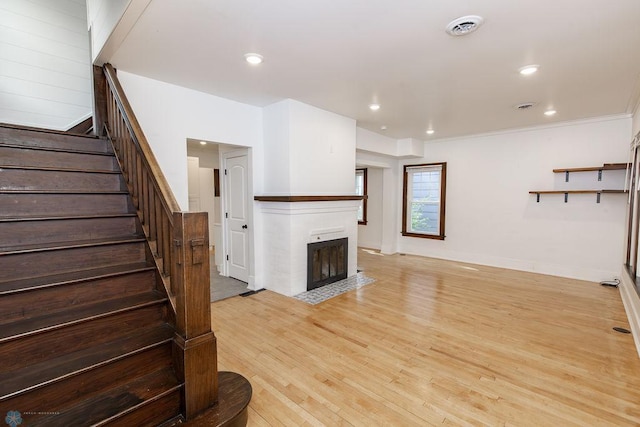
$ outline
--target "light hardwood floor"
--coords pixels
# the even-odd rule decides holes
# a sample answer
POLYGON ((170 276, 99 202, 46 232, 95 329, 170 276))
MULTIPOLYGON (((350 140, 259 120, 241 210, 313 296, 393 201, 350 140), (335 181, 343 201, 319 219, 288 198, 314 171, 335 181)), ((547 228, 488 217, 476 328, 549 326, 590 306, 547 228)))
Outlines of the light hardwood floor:
POLYGON ((640 362, 631 336, 612 331, 613 326, 629 327, 618 290, 594 283, 412 256, 377 256, 358 250, 358 265, 377 282, 314 306, 266 290, 247 298, 235 297, 212 304, 212 324, 218 340, 219 369, 239 372, 250 380, 254 390, 249 410, 249 426, 353 425, 358 426, 386 425, 397 426, 454 425, 529 426, 640 426, 640 362))

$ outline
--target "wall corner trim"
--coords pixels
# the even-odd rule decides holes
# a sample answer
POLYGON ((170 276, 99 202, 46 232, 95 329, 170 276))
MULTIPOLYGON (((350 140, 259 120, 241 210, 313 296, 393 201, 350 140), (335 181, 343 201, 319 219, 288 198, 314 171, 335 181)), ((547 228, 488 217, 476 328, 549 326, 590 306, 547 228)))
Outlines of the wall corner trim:
POLYGON ((626 268, 623 265, 621 283, 619 288, 624 307, 630 324, 637 352, 640 358, 640 298, 635 289, 635 280, 629 274, 626 268))

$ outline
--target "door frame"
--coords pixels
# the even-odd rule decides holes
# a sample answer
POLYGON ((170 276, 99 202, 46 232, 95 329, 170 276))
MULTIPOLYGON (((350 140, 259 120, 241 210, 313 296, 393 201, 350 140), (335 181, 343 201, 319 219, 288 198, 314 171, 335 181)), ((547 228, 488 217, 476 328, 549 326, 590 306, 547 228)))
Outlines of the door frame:
POLYGON ((228 159, 232 157, 247 156, 247 216, 248 228, 247 232, 248 252, 248 264, 249 274, 248 289, 255 289, 255 278, 254 267, 255 263, 254 248, 254 239, 253 190, 253 174, 251 148, 245 148, 238 149, 237 147, 225 150, 222 144, 219 146, 220 170, 220 200, 221 216, 222 248, 223 260, 220 274, 224 276, 229 276, 229 261, 226 256, 229 248, 229 222, 226 214, 228 202, 227 198, 229 193, 228 186, 228 176, 225 172, 227 168, 228 159))

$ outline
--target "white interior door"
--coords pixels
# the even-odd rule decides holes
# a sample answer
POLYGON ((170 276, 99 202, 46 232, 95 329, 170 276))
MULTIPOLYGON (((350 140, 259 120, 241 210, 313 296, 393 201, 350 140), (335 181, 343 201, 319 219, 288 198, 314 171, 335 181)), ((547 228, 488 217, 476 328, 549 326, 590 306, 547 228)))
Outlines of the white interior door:
POLYGON ((249 275, 249 245, 248 232, 249 222, 248 199, 248 155, 240 155, 226 158, 226 204, 225 208, 227 229, 228 276, 248 283, 249 275))

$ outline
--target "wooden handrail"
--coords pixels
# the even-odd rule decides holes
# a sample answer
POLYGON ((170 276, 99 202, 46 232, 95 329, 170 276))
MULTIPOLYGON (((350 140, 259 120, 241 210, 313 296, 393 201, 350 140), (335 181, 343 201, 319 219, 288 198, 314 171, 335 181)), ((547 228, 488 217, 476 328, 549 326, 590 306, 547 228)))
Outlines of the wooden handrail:
POLYGON ((136 210, 152 252, 174 312, 177 310, 175 298, 176 290, 171 283, 173 224, 173 213, 179 211, 179 207, 163 174, 118 80, 114 69, 109 63, 103 66, 106 80, 106 91, 107 113, 106 134, 111 141, 136 210))
POLYGON ((106 114, 105 131, 112 144, 135 209, 166 292, 171 302, 172 313, 167 318, 175 327, 174 350, 174 362, 177 374, 183 382, 183 408, 185 417, 189 419, 218 401, 218 383, 216 339, 211 329, 209 240, 207 213, 182 213, 118 80, 114 68, 109 64, 104 64, 106 114))
POLYGON ((126 123, 141 151, 149 167, 153 169, 157 181, 158 188, 161 192, 165 201, 167 209, 173 212, 180 211, 180 208, 157 162, 153 153, 132 109, 116 76, 116 72, 111 64, 105 64, 104 69, 108 84, 114 88, 112 92, 115 99, 118 104, 122 109, 124 114, 128 119, 126 123))

